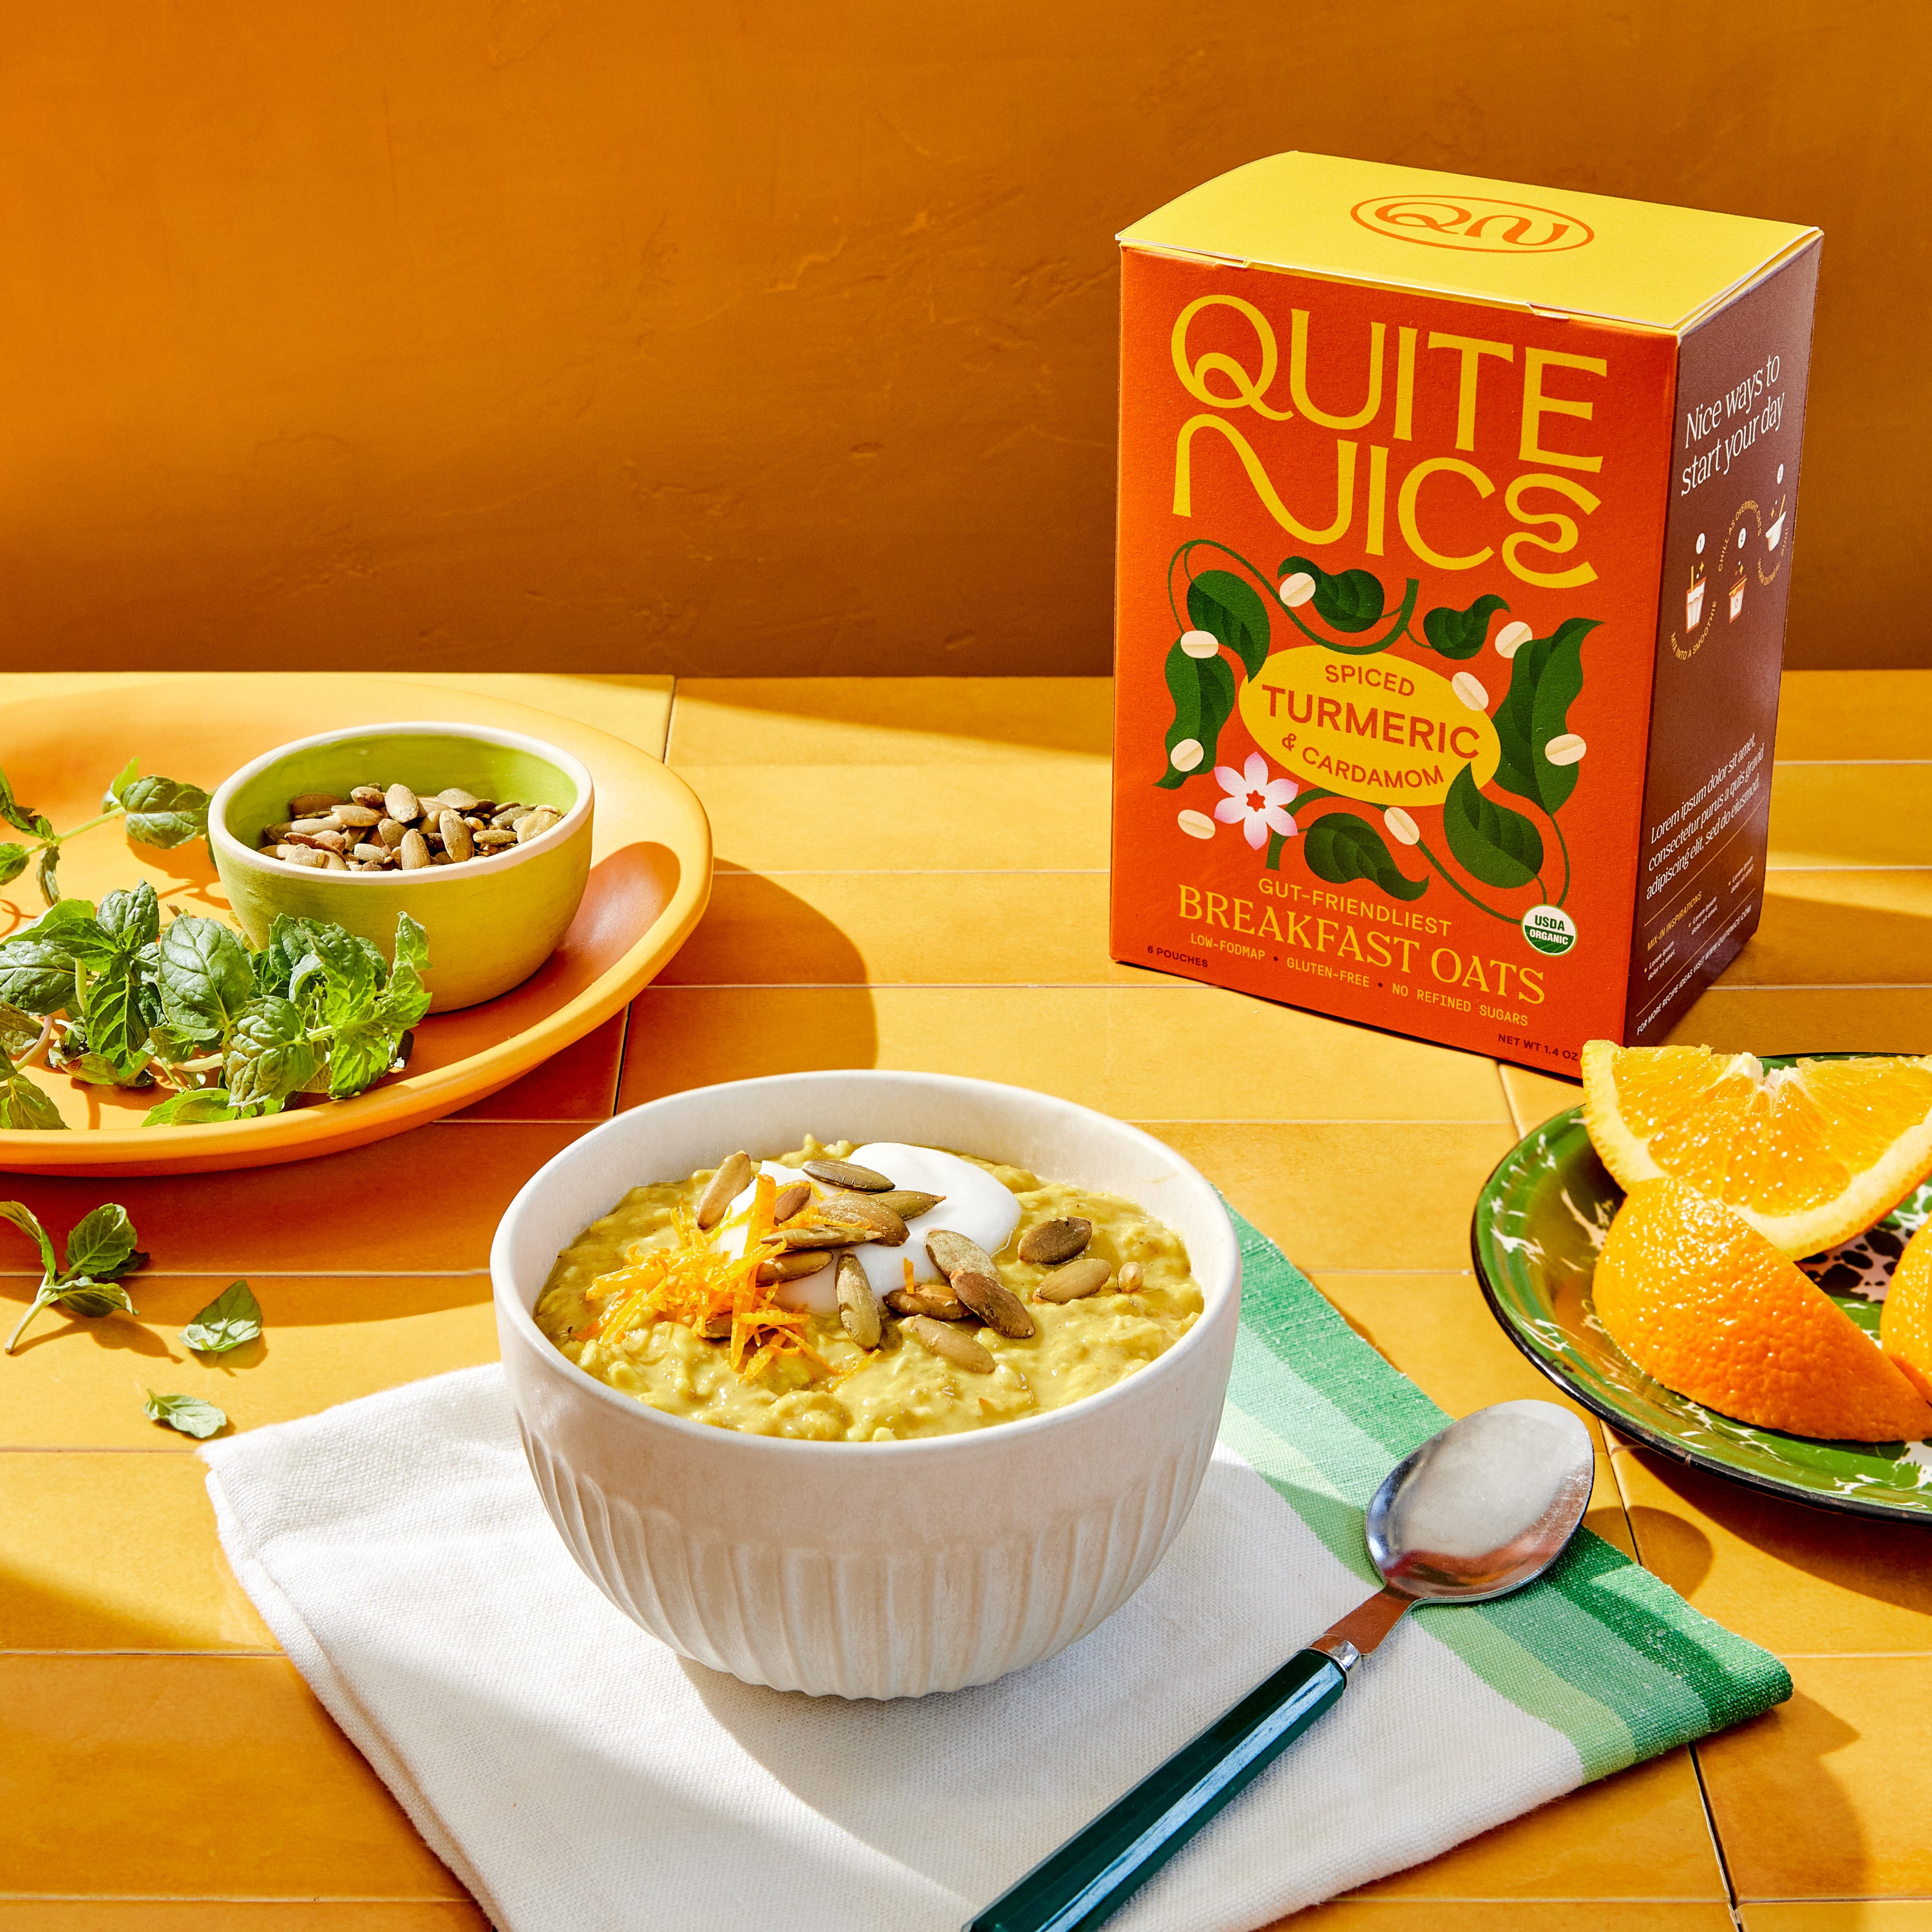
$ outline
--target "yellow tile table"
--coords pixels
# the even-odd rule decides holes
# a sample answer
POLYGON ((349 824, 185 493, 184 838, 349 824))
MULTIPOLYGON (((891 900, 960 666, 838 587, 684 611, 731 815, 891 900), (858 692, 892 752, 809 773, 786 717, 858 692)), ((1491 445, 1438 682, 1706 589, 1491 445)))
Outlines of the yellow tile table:
MULTIPOLYGON (((221 1558, 190 1444, 142 1418, 141 1384, 208 1394, 247 1428, 493 1355, 486 1249, 500 1210, 533 1167, 613 1109, 692 1083, 792 1066, 896 1064, 1035 1084, 1139 1121, 1176 1145, 1310 1272, 1353 1324, 1452 1412, 1548 1388, 1500 1336, 1467 1269, 1466 1225, 1477 1186, 1515 1137, 1574 1097, 1564 1083, 1282 1008, 1250 1006, 1242 1055, 1216 1050, 1234 995, 1114 965, 1105 951, 1109 692, 1103 680, 695 681, 506 676, 482 680, 499 694, 583 718, 668 758, 700 792, 716 826, 720 874, 706 923, 630 1012, 491 1100, 380 1147, 291 1167, 165 1181, 0 1180, 62 1226, 103 1198, 125 1202, 154 1259, 136 1293, 142 1318, 44 1325, 0 1373, 0 1932, 476 1932, 484 1922, 283 1659, 221 1558), (238 1273, 254 1282, 270 1324, 266 1341, 219 1365, 188 1358, 174 1337, 184 1317, 238 1273), (398 1214, 388 1190, 398 1174, 439 1176, 398 1214)), ((1932 1932, 1932 1535, 1808 1512, 1676 1468, 1606 1433, 1592 1522, 1707 1612, 1789 1660, 1798 1688, 1791 1704, 1742 1730, 1637 1768, 1298 1922, 1322 1932, 1932 1932)), ((1932 1052, 1932 831, 1912 800, 1932 800, 1932 674, 1802 674, 1786 678, 1763 928, 1678 1036, 1766 1052, 1878 1046, 1932 1052)), ((23 1300, 34 1285, 8 1250, 0 1300, 23 1300)), ((97 676, 14 680, 81 697, 97 676)))

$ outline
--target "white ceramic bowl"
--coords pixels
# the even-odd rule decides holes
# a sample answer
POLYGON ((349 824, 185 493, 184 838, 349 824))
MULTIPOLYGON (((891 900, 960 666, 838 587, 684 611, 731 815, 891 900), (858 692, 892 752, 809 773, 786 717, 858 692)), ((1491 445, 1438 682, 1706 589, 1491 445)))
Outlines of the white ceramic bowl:
POLYGON ((1191 1167, 1148 1134, 1062 1100, 988 1082, 916 1072, 857 1071, 793 1073, 682 1092, 617 1116, 551 1160, 524 1186, 498 1227, 491 1259, 502 1356, 530 1462, 547 1508, 577 1562, 618 1607, 683 1656, 758 1684, 857 1697, 914 1696, 985 1682, 1052 1654, 1094 1628, 1141 1585, 1172 1543, 1196 1496, 1216 1439, 1235 1342, 1240 1268, 1234 1230, 1214 1190, 1191 1167), (797 1145, 806 1135, 953 1147, 1127 1196, 1181 1234, 1206 1306, 1191 1330, 1163 1355, 1117 1385, 1061 1409, 964 1434, 888 1443, 806 1442, 717 1429, 650 1408, 578 1370, 537 1329, 531 1310, 558 1252, 634 1185, 685 1176, 740 1146, 769 1156, 797 1145))

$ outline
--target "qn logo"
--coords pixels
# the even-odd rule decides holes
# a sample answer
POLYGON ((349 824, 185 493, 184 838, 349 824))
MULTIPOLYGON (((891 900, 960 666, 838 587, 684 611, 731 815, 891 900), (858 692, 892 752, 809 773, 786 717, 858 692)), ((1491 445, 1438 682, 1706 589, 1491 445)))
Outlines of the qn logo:
POLYGON ((1576 217, 1530 204, 1472 197, 1452 200, 1421 195, 1376 197, 1358 203, 1350 211, 1354 221, 1378 234, 1424 245, 1497 254, 1544 254, 1582 248, 1594 238, 1592 227, 1576 217))

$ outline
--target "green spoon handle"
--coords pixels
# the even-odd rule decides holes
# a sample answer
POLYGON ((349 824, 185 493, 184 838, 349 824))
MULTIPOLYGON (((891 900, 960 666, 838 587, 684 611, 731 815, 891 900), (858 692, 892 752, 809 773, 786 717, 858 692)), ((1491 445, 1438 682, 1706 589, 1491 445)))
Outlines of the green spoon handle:
POLYGON ((1347 1680, 1344 1669, 1325 1653, 1309 1648, 1300 1652, 967 1924, 962 1932, 1092 1932, 1341 1696, 1347 1680))

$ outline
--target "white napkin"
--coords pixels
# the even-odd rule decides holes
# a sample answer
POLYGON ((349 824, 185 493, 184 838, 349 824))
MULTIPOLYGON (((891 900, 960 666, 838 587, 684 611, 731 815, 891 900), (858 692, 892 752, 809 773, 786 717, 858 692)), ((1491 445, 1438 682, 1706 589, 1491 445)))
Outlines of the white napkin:
MULTIPOLYGON (((298 1669, 502 1932, 950 1932, 1366 1592, 1266 1483, 1224 1444, 1175 1546, 1138 1595, 1098 1630, 1058 1657, 988 1687, 916 1700, 861 1703, 754 1688, 683 1660, 628 1622, 578 1570, 547 1520, 526 1466, 498 1367, 450 1373, 204 1448, 222 1542, 238 1575, 298 1669)), ((1240 1932, 1425 1858, 1577 1785, 1582 1766, 1568 1741, 1497 1694, 1413 1617, 1354 1676, 1343 1700, 1111 1922, 1121 1932, 1240 1932)))

